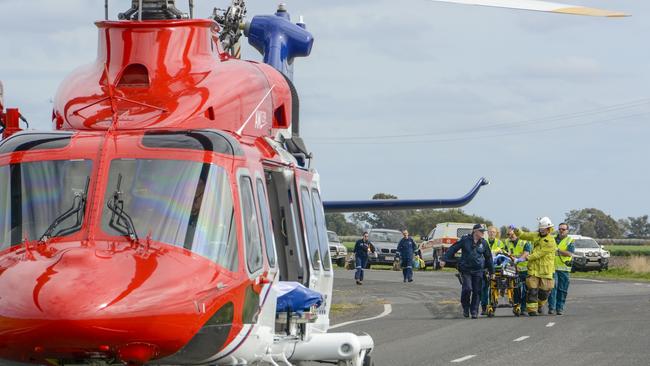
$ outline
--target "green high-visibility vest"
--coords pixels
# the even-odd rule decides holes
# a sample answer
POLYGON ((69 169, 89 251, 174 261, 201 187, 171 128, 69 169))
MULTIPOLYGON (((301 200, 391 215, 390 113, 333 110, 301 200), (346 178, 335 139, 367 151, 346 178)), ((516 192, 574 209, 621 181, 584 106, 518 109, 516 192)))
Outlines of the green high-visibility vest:
MULTIPOLYGON (((490 246, 491 251, 493 255, 497 253, 500 248, 502 252, 509 253, 509 251, 505 244, 497 238, 495 238, 493 243, 490 246)), ((489 239, 488 242, 489 244, 489 239)))
MULTIPOLYGON (((524 240, 520 239, 519 238, 516 245, 510 241, 511 245, 513 245, 514 249, 513 252, 513 256, 517 258, 521 256, 523 254, 525 247, 528 242, 524 240)), ((518 270, 521 271, 527 271, 528 269, 527 267, 528 261, 525 261, 517 263, 518 270)))
MULTIPOLYGON (((571 266, 572 256, 563 256, 558 253, 555 258, 555 267, 556 271, 571 271, 571 266)), ((574 240, 568 236, 563 239, 557 245, 557 249, 561 251, 568 251, 568 247, 574 240)))

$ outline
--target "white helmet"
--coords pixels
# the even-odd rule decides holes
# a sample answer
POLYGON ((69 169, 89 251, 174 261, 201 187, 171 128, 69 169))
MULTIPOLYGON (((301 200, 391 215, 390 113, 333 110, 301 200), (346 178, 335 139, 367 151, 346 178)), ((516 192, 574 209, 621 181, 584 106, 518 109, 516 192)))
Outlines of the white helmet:
POLYGON ((542 218, 538 218, 538 229, 545 229, 550 228, 554 226, 551 221, 549 217, 540 217, 542 218))

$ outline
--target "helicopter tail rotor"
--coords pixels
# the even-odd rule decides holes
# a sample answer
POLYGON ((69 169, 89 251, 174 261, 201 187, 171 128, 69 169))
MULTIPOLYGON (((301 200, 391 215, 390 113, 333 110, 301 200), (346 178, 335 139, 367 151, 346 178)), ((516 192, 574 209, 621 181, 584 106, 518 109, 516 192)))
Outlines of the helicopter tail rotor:
POLYGON ((543 1, 535 0, 431 0, 431 1, 462 4, 506 8, 524 10, 538 11, 556 13, 589 16, 612 17, 625 17, 630 15, 621 12, 611 11, 593 8, 543 1))

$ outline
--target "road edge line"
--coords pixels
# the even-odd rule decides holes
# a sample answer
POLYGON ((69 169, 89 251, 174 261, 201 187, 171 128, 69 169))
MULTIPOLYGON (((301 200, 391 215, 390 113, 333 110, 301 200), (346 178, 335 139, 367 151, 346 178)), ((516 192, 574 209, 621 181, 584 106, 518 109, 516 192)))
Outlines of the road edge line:
POLYGON ((392 308, 391 304, 384 304, 384 310, 380 315, 373 317, 363 319, 355 320, 337 324, 334 325, 329 327, 329 329, 334 329, 352 324, 373 320, 377 319, 382 318, 388 315, 392 312, 392 308))

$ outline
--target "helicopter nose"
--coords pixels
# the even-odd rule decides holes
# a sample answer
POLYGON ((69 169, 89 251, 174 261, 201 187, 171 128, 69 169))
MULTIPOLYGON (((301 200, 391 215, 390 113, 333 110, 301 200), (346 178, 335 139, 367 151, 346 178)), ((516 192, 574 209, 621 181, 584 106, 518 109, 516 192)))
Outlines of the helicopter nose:
POLYGON ((227 288, 233 279, 231 275, 207 259, 175 247, 163 245, 140 246, 129 243, 84 243, 53 244, 13 251, 0 257, 0 358, 29 361, 40 354, 45 358, 74 357, 85 359, 89 357, 117 357, 123 360, 142 364, 150 359, 175 353, 187 343, 209 317, 205 311, 218 305, 217 289, 227 288))

